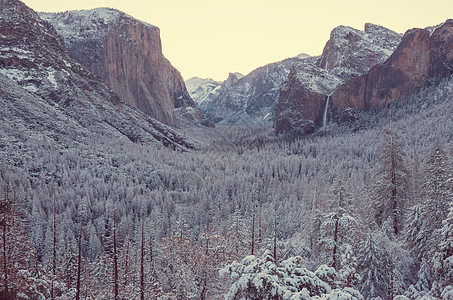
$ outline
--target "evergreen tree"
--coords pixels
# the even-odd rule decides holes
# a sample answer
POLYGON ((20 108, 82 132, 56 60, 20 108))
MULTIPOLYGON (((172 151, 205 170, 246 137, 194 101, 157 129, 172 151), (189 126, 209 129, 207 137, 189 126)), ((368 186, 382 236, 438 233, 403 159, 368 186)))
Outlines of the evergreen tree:
POLYGON ((420 292, 426 292, 431 288, 432 268, 434 252, 440 240, 440 231, 442 224, 442 220, 446 218, 448 210, 448 203, 451 202, 451 188, 449 180, 450 175, 448 167, 446 154, 439 142, 437 141, 430 150, 427 156, 425 164, 425 179, 423 183, 423 187, 425 195, 425 201, 419 206, 417 205, 412 208, 408 218, 406 239, 409 247, 416 258, 415 270, 418 275, 416 281, 414 288, 420 292))
POLYGON ((343 287, 357 287, 361 279, 360 275, 357 272, 357 259, 354 255, 351 245, 348 244, 344 246, 343 254, 342 252, 341 257, 341 268, 338 273, 340 274, 343 287))
POLYGON ((410 249, 416 259, 415 262, 421 262, 425 247, 427 235, 422 234, 424 224, 424 220, 423 205, 415 205, 410 208, 406 221, 406 229, 405 240, 409 249, 410 249))
POLYGON ((359 273, 362 279, 360 290, 366 299, 370 299, 374 297, 381 297, 385 299, 387 294, 387 289, 389 285, 389 279, 387 267, 388 265, 388 259, 386 255, 385 249, 382 248, 377 240, 381 240, 385 237, 383 233, 376 234, 372 234, 371 231, 361 243, 359 251, 358 266, 359 273))
POLYGON ((10 247, 9 244, 11 242, 8 236, 8 231, 12 225, 13 213, 13 202, 9 187, 10 186, 6 185, 3 198, 0 201, 0 225, 2 229, 2 263, 3 285, 3 295, 9 295, 9 285, 8 276, 10 276, 9 266, 11 263, 9 260, 10 253, 9 252, 10 247))
POLYGON ((442 221, 447 217, 448 211, 449 203, 453 201, 452 186, 452 182, 448 180, 451 176, 448 167, 447 156, 439 142, 436 142, 433 147, 429 152, 426 162, 425 179, 423 186, 425 191, 426 197, 423 206, 423 225, 419 234, 418 240, 422 242, 416 247, 421 247, 421 253, 429 262, 433 256, 432 251, 438 246, 440 239, 440 230, 442 226, 442 221))
POLYGON ((52 277, 45 273, 38 259, 36 251, 28 235, 30 231, 29 223, 22 212, 22 203, 16 195, 16 188, 10 188, 10 184, 6 184, 3 190, 3 194, 0 199, 0 225, 1 229, 0 248, 0 274, 2 278, 2 287, 0 290, 0 299, 16 299, 16 294, 19 299, 46 299, 51 297, 50 287, 52 283, 52 277))
POLYGON ((410 255, 408 251, 404 248, 404 244, 398 239, 389 239, 385 235, 383 241, 380 241, 382 246, 385 251, 388 263, 387 267, 387 271, 389 275, 388 298, 392 300, 398 295, 404 293, 406 286, 406 276, 409 272, 409 267, 412 263, 410 255))
POLYGON ((375 213, 376 223, 381 227, 386 220, 391 220, 393 234, 397 237, 403 226, 404 209, 407 201, 407 194, 409 190, 409 174, 406 169, 405 164, 405 153, 403 149, 403 143, 399 141, 400 137, 390 130, 386 130, 387 140, 382 146, 381 153, 379 160, 380 165, 375 175, 376 180, 373 187, 372 193, 373 205, 375 209, 375 213))
POLYGON ((432 292, 435 296, 439 297, 443 296, 443 299, 451 299, 445 296, 447 293, 451 296, 453 296, 453 203, 450 203, 449 213, 443 223, 443 226, 441 230, 441 239, 436 253, 434 259, 434 274, 435 280, 433 284, 432 292))
POLYGON ((330 211, 326 214, 322 223, 321 224, 321 239, 320 243, 323 249, 327 252, 326 255, 328 264, 337 270, 340 270, 340 249, 342 249, 343 245, 349 241, 349 236, 351 229, 357 222, 353 215, 351 207, 351 195, 347 192, 341 179, 337 178, 334 182, 331 192, 330 211))
POLYGON ((219 271, 221 277, 228 277, 232 279, 232 283, 227 294, 225 295, 225 299, 247 299, 251 300, 268 299, 282 300, 285 299, 347 299, 356 300, 363 299, 362 295, 354 288, 346 287, 341 289, 337 287, 336 278, 339 276, 334 269, 325 265, 321 265, 315 272, 313 272, 303 267, 304 260, 300 257, 296 256, 283 261, 278 267, 274 262, 271 250, 267 250, 259 257, 252 255, 246 257, 239 262, 234 262, 226 266, 219 271))
POLYGON ((321 197, 321 187, 324 183, 319 179, 315 186, 311 200, 309 206, 307 209, 309 212, 306 221, 307 225, 304 229, 308 237, 308 243, 310 248, 311 260, 317 260, 319 256, 319 249, 321 237, 320 233, 321 231, 321 225, 324 218, 323 210, 324 210, 326 205, 324 197, 321 197))
POLYGON ((451 176, 448 169, 448 165, 447 156, 439 141, 437 141, 429 152, 426 162, 425 174, 426 178, 423 185, 426 195, 426 199, 424 205, 424 213, 425 221, 429 231, 433 232, 433 231, 442 227, 442 221, 447 217, 449 204, 452 200, 452 196, 451 191, 452 191, 451 182, 448 181, 451 176))
POLYGON ((239 255, 245 254, 247 251, 247 242, 249 238, 250 233, 245 222, 239 206, 236 206, 235 210, 231 216, 231 223, 228 229, 228 237, 230 238, 232 250, 231 248, 230 251, 235 251, 239 255))
POLYGON ((424 230, 424 226, 425 222, 423 210, 423 205, 417 204, 410 208, 406 223, 406 228, 405 241, 407 249, 409 250, 414 259, 411 268, 410 274, 413 274, 413 277, 408 279, 416 284, 411 289, 418 292, 429 291, 431 284, 431 277, 430 272, 431 259, 427 257, 425 252, 428 238, 429 238, 424 230))
POLYGON ((188 239, 190 235, 189 226, 186 219, 182 216, 180 214, 179 220, 176 221, 176 236, 180 238, 181 239, 188 239))

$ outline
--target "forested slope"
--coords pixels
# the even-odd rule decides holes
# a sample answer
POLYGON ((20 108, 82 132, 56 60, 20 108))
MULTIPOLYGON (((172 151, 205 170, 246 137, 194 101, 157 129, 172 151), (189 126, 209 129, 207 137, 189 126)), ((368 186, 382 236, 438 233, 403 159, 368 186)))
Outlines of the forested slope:
MULTIPOLYGON (((363 114, 354 126, 348 128, 331 125, 317 135, 304 139, 289 141, 274 137, 268 128, 236 128, 196 129, 186 134, 205 142, 200 150, 181 153, 162 147, 100 137, 62 147, 56 140, 25 139, 19 144, 13 143, 0 131, 0 157, 2 200, 13 200, 13 210, 2 211, 2 217, 22 221, 7 224, 7 230, 9 287, 29 296, 50 298, 51 291, 61 299, 75 296, 79 277, 82 291, 91 299, 112 298, 115 273, 114 260, 117 256, 118 293, 139 298, 141 289, 141 258, 143 254, 144 276, 143 286, 147 296, 156 295, 194 299, 216 299, 227 293, 232 282, 219 276, 219 270, 234 261, 240 261, 248 254, 261 255, 265 249, 271 250, 274 264, 300 254, 296 267, 314 271, 318 269, 336 279, 328 284, 333 292, 344 293, 349 285, 368 299, 378 295, 386 299, 410 291, 409 298, 414 299, 433 288, 432 294, 440 298, 451 275, 447 272, 448 244, 438 244, 450 234, 441 230, 442 220, 427 221, 425 213, 437 203, 441 218, 445 218, 451 198, 453 80, 446 80, 437 87, 424 90, 417 95, 374 114, 363 114), (404 174, 396 198, 388 197, 388 158, 394 149, 404 174), (362 278, 347 284, 341 271, 346 266, 345 255, 355 262, 354 271, 362 278), (434 172, 443 172, 437 179, 443 188, 441 198, 429 186, 434 172), (345 217, 352 222, 338 223, 338 236, 333 240, 332 219, 345 217), (397 217, 393 217, 392 203, 380 207, 378 199, 397 200, 397 217), (30 248, 26 260, 16 261, 24 245, 30 248), (381 260, 367 261, 374 248, 381 253, 381 260), (77 275, 79 245, 81 250, 81 276, 77 275), (426 242, 426 247, 418 249, 418 238, 426 242), (382 273, 366 277, 378 269, 382 273), (323 263, 334 269, 322 269, 323 263), (16 235, 19 230, 28 235, 16 235)), ((326 294, 307 288, 311 296, 326 294)), ((293 271, 279 269, 286 275, 293 271)))

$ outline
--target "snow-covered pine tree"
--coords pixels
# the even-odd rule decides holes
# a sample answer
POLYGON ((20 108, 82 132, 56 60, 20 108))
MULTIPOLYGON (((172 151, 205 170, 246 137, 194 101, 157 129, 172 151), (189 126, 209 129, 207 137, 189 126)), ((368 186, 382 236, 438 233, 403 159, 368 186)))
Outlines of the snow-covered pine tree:
POLYGON ((404 248, 404 244, 398 239, 389 239, 388 235, 384 235, 380 243, 383 247, 386 253, 388 264, 389 283, 388 290, 388 298, 391 300, 395 299, 396 296, 404 293, 406 286, 406 276, 409 272, 409 267, 412 263, 412 260, 408 251, 404 248))
POLYGON ((357 259, 354 254, 351 245, 347 244, 342 248, 344 248, 341 255, 341 269, 339 270, 340 278, 343 287, 352 287, 357 288, 361 278, 357 271, 357 259))
POLYGON ((321 224, 323 220, 324 216, 323 210, 324 211, 326 204, 325 197, 320 196, 325 193, 321 190, 325 183, 319 178, 316 183, 314 188, 313 195, 307 208, 308 213, 306 218, 304 229, 308 238, 307 242, 310 248, 311 253, 310 254, 312 260, 318 260, 320 251, 319 247, 321 238, 320 231, 321 233, 321 224))
POLYGON ((227 237, 230 245, 228 246, 234 248, 226 250, 232 253, 235 253, 242 258, 247 252, 248 245, 247 243, 249 239, 250 232, 246 225, 241 211, 239 207, 240 206, 236 206, 235 210, 231 216, 231 224, 228 229, 227 237))
POLYGON ((226 266, 219 271, 221 277, 229 277, 233 281, 228 292, 225 296, 225 299, 246 299, 250 300, 267 299, 283 300, 284 299, 340 299, 363 300, 362 296, 356 289, 348 287, 337 288, 335 280, 338 276, 337 272, 332 268, 322 264, 315 272, 313 272, 303 267, 304 259, 298 256, 290 258, 281 262, 281 265, 277 266, 274 261, 272 252, 267 250, 259 257, 252 255, 246 257, 240 262, 234 262, 226 266))
POLYGON ((78 300, 80 299, 81 287, 82 264, 82 223, 80 223, 79 228, 79 232, 77 245, 78 249, 77 268, 76 290, 76 294, 75 299, 78 300))
POLYGON ((3 288, 1 294, 5 297, 10 295, 9 287, 10 283, 8 277, 10 276, 9 265, 11 264, 9 260, 9 249, 11 248, 9 245, 10 241, 8 238, 8 232, 11 225, 11 221, 13 217, 13 201, 11 196, 10 189, 8 185, 5 186, 3 198, 0 201, 0 225, 2 229, 2 266, 3 288))
POLYGON ((452 182, 448 180, 451 176, 448 166, 447 156, 438 140, 430 150, 427 157, 425 165, 425 180, 423 185, 426 197, 423 206, 423 225, 420 231, 418 240, 422 240, 426 243, 423 244, 422 255, 432 258, 433 256, 431 252, 439 244, 440 238, 440 230, 442 226, 442 221, 447 217, 449 204, 453 200, 452 189, 452 182))
POLYGON ((387 289, 389 285, 388 262, 386 255, 385 249, 381 248, 378 240, 383 238, 384 234, 382 232, 374 233, 370 232, 361 243, 359 252, 358 263, 358 270, 361 277, 362 278, 360 291, 367 300, 374 297, 381 297, 385 300, 387 293, 387 289))
POLYGON ((423 206, 418 204, 417 204, 410 208, 406 220, 406 226, 405 241, 408 247, 411 251, 416 259, 415 262, 421 262, 425 247, 426 243, 426 236, 419 233, 423 230, 424 223, 424 219, 423 206))
POLYGON ((432 268, 434 252, 440 240, 440 229, 442 225, 442 221, 446 218, 448 211, 448 203, 451 202, 450 183, 448 180, 450 176, 448 166, 447 156, 440 142, 436 141, 426 157, 425 164, 425 177, 423 183, 424 196, 425 201, 420 205, 415 205, 410 211, 408 217, 406 238, 409 248, 416 258, 414 267, 415 271, 418 275, 414 288, 420 292, 426 292, 430 290, 431 286, 432 268))
POLYGON ((321 239, 320 243, 321 247, 325 252, 324 254, 328 264, 337 270, 340 270, 340 251, 343 245, 348 242, 350 233, 352 228, 357 222, 352 211, 351 197, 344 186, 343 182, 338 176, 335 180, 331 190, 331 195, 329 211, 325 216, 321 224, 321 239))
POLYGON ((400 138, 397 134, 390 130, 383 131, 387 134, 387 141, 382 146, 379 161, 380 165, 375 174, 375 182, 372 191, 372 195, 373 205, 375 209, 375 214, 376 222, 380 227, 386 220, 391 219, 393 234, 397 237, 403 226, 404 210, 407 200, 407 196, 409 189, 409 174, 405 165, 405 153, 403 149, 403 143, 399 140, 400 138))
POLYGON ((434 257, 434 276, 435 278, 431 292, 435 296, 444 299, 451 299, 453 296, 453 203, 450 203, 449 213, 443 223, 443 226, 441 230, 441 239, 434 257))
POLYGON ((190 235, 189 226, 185 217, 181 215, 180 215, 179 219, 176 222, 176 236, 180 238, 181 239, 185 239, 189 238, 190 235))
POLYGON ((423 185, 426 195, 426 200, 424 206, 425 220, 431 232, 442 227, 442 221, 446 218, 448 213, 449 203, 452 199, 451 190, 451 182, 448 181, 451 176, 448 167, 448 159, 445 150, 438 140, 430 150, 426 159, 425 168, 426 178, 423 185))
POLYGON ((2 281, 2 288, 0 288, 0 299, 46 299, 50 298, 50 292, 51 278, 47 276, 40 264, 33 244, 29 238, 28 232, 30 232, 29 223, 22 212, 23 202, 17 198, 15 187, 11 188, 8 182, 3 186, 0 180, 0 185, 2 192, 0 196, 0 225, 1 229, 0 248, 1 253, 0 258, 0 273, 2 281))
POLYGON ((419 292, 425 292, 429 291, 431 284, 431 273, 429 265, 431 265, 431 259, 425 255, 426 246, 428 237, 424 231, 424 221, 423 205, 417 204, 410 208, 406 221, 406 226, 405 241, 406 247, 413 257, 413 263, 410 267, 412 276, 408 277, 409 281, 414 282, 414 284, 411 288, 411 290, 419 292))

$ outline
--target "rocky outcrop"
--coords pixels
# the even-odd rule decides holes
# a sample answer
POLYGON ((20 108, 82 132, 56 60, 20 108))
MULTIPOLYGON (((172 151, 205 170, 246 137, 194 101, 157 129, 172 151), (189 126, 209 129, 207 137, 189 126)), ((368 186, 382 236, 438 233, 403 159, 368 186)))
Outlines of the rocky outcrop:
POLYGON ((392 53, 401 39, 401 35, 383 27, 367 23, 363 32, 349 27, 343 26, 336 27, 332 32, 329 40, 324 48, 323 53, 320 57, 306 60, 293 66, 286 82, 282 84, 277 106, 275 111, 274 126, 277 133, 312 133, 316 127, 321 126, 328 97, 342 84, 367 72, 375 65, 383 63, 392 53))
POLYGON ((182 135, 145 114, 121 102, 120 97, 89 71, 72 58, 64 42, 51 25, 41 19, 34 11, 18 0, 0 0, 0 71, 1 76, 0 93, 2 130, 13 139, 33 139, 39 136, 44 136, 62 145, 73 143, 83 144, 89 139, 93 140, 100 139, 122 140, 145 144, 158 143, 174 149, 186 150, 194 147, 182 135))
MULTIPOLYGON (((119 95, 122 101, 169 125, 175 125, 172 110, 176 108, 196 108, 186 89, 183 79, 180 74, 163 55, 159 28, 137 20, 120 11, 106 8, 100 8, 91 10, 73 11, 62 13, 40 13, 41 17, 53 25, 69 47, 72 57, 102 79, 106 83, 119 95)), ((202 114, 198 114, 201 118, 197 123, 208 123, 202 114)))
POLYGON ((414 29, 407 31, 396 50, 384 64, 378 65, 362 76, 358 77, 339 87, 331 97, 332 108, 339 111, 345 108, 367 111, 382 107, 416 92, 422 87, 438 82, 438 79, 453 75, 453 20, 449 20, 435 28, 425 29, 414 29))

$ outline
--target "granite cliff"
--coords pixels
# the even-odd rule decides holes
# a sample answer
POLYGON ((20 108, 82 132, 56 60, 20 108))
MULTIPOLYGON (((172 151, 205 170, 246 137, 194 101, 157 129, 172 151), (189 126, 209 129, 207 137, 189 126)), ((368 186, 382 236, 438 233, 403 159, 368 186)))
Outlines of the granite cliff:
POLYGON ((405 34, 396 50, 385 63, 375 66, 367 73, 351 80, 337 89, 331 97, 331 101, 333 112, 340 111, 344 108, 352 108, 356 110, 369 111, 386 105, 415 93, 424 86, 435 84, 441 79, 453 75, 453 20, 449 20, 434 28, 408 30, 405 34))
POLYGON ((393 52, 401 40, 401 35, 383 27, 371 24, 365 24, 364 32, 345 26, 341 26, 334 28, 321 56, 308 59, 294 65, 286 81, 281 85, 279 98, 275 112, 274 125, 277 133, 291 133, 304 134, 313 132, 316 127, 322 126, 324 113, 328 98, 340 85, 369 71, 373 66, 383 63, 393 52))
POLYGON ((159 28, 155 26, 139 21, 128 15, 117 10, 105 8, 99 8, 90 10, 72 11, 61 13, 40 13, 41 17, 53 25, 70 49, 71 56, 94 74, 98 76, 119 95, 121 100, 130 105, 137 108, 152 117, 171 126, 175 126, 175 114, 192 116, 194 122, 205 125, 210 125, 202 113, 197 109, 186 88, 183 78, 164 56, 162 50, 159 28))

